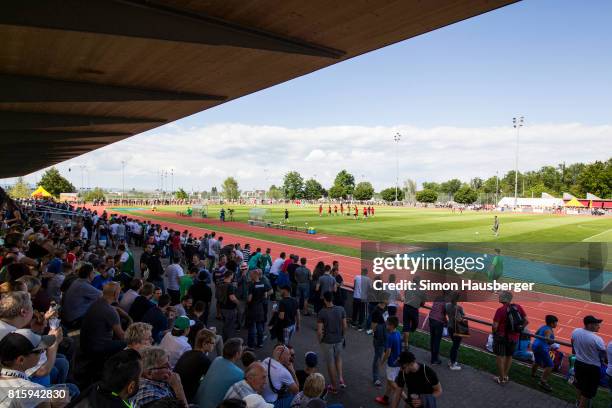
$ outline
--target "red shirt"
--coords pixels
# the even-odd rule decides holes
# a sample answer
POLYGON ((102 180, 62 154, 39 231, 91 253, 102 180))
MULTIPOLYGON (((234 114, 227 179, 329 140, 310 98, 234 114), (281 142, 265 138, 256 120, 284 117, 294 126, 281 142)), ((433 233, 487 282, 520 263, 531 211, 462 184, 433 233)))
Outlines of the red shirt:
POLYGON ((180 240, 180 236, 174 235, 171 240, 171 245, 173 249, 179 250, 181 247, 180 240))
POLYGON ((289 258, 287 258, 284 262, 282 266, 281 267, 281 271, 286 273, 288 265, 292 263, 292 260, 289 258))
MULTIPOLYGON (((498 322, 497 335, 502 336, 506 336, 506 322, 509 305, 503 305, 497 309, 494 318, 494 322, 498 322)), ((508 333, 507 335, 508 339, 514 342, 519 342, 520 333, 508 333)), ((520 305, 516 304, 511 304, 515 306, 523 318, 526 318, 526 313, 520 305)))
POLYGON ((70 252, 67 253, 66 259, 67 263, 71 264, 72 266, 75 263, 76 259, 76 255, 74 253, 70 252))

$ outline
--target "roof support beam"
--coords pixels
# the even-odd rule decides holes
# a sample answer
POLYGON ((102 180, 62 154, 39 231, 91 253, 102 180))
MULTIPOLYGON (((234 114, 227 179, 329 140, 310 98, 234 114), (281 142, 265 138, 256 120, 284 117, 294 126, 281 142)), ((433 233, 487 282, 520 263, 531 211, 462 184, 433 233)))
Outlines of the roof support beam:
MULTIPOLYGON (((36 150, 43 146, 57 144, 61 142, 68 142, 72 143, 77 142, 80 147, 90 141, 97 143, 108 144, 131 136, 131 134, 123 132, 83 132, 61 131, 37 130, 0 130, 0 140, 3 140, 1 147, 16 145, 28 145, 36 142, 36 150)), ((28 147, 32 150, 32 146, 28 147)))
MULTIPOLYGON (((224 101, 228 97, 215 95, 186 93, 169 91, 144 89, 86 82, 75 82, 46 78, 0 74, 0 103, 29 102, 116 102, 139 101, 224 101)), ((44 0, 38 4, 45 4, 44 0)))
POLYGON ((126 124, 162 124, 166 122, 162 119, 142 118, 114 117, 94 116, 63 114, 60 113, 52 114, 33 112, 9 111, 0 111, 0 131, 5 130, 34 129, 41 129, 61 127, 81 127, 101 125, 126 124))
POLYGON ((342 51, 250 27, 245 27, 200 13, 177 9, 148 0, 43 0, 20 0, 3 3, 0 24, 43 28, 169 41, 202 44, 214 46, 228 46, 338 59, 346 54, 342 51))

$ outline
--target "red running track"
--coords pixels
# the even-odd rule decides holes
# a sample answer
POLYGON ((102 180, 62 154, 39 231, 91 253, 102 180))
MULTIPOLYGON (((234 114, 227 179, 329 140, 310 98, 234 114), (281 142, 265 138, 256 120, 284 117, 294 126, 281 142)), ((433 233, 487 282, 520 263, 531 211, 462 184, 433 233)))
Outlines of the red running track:
MULTIPOLYGON (((612 340, 612 306, 599 303, 573 299, 555 295, 540 293, 537 300, 521 303, 527 314, 530 322, 529 326, 532 333, 544 323, 545 314, 555 314, 559 319, 559 323, 555 332, 556 339, 570 343, 571 332, 577 327, 582 327, 582 317, 591 314, 604 320, 599 333, 606 343, 612 340)), ((217 236, 223 236, 225 242, 251 243, 252 248, 271 248, 273 255, 284 251, 288 254, 294 253, 302 257, 306 257, 311 265, 319 261, 329 264, 334 260, 340 261, 341 271, 346 282, 352 282, 353 278, 361 272, 361 262, 359 258, 347 256, 296 246, 282 244, 261 239, 256 239, 239 235, 221 232, 217 230, 217 236)), ((486 321, 492 321, 495 310, 500 306, 492 294, 492 301, 474 302, 466 302, 462 303, 467 316, 486 321)), ((206 232, 215 231, 214 225, 219 225, 221 221, 209 223, 208 228, 191 226, 179 223, 186 218, 170 213, 162 213, 167 218, 174 218, 180 222, 174 223, 151 219, 149 221, 180 231, 187 230, 197 236, 201 236, 206 232)), ((351 238, 336 240, 341 237, 329 236, 327 242, 341 246, 346 242, 352 241, 348 246, 354 247, 355 241, 362 242, 351 238)), ((290 231, 271 230, 276 235, 293 237, 297 235, 302 239, 314 236, 290 231)), ((261 232, 261 227, 253 227, 235 222, 230 224, 232 228, 238 228, 246 230, 254 229, 261 232)), ((488 333, 491 329, 485 325, 474 323, 473 328, 488 333)), ((104 207, 92 207, 99 211, 104 207)), ((126 215, 135 216, 133 212, 126 215)))

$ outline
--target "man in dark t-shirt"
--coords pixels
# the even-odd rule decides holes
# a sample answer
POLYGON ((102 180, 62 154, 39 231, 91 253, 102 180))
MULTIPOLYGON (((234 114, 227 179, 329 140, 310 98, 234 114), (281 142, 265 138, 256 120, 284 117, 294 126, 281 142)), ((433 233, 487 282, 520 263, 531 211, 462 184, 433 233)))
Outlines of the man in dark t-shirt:
POLYGON ((160 343, 164 333, 168 328, 168 320, 165 314, 165 312, 170 304, 171 299, 168 293, 160 296, 158 303, 155 307, 149 309, 144 315, 141 321, 152 325, 152 333, 155 343, 160 343))
POLYGON ((112 355, 119 351, 128 345, 123 341, 124 333, 121 327, 119 314, 115 307, 111 306, 112 303, 116 303, 120 292, 120 288, 118 282, 111 282, 104 285, 102 297, 93 302, 85 314, 83 318, 80 334, 80 341, 81 349, 89 353, 93 353, 103 357, 112 355), (113 337, 117 337, 116 341, 113 337))
POLYGON ((231 338, 235 337, 237 314, 237 306, 240 302, 236 296, 236 288, 232 281, 234 276, 234 272, 230 270, 226 270, 222 284, 218 287, 219 293, 215 294, 220 304, 220 309, 223 320, 223 325, 222 336, 225 342, 226 341, 231 338))
POLYGON ((300 325, 300 317, 298 311, 298 301, 290 296, 291 288, 289 285, 284 285, 280 287, 281 291, 281 299, 279 302, 279 320, 282 322, 281 325, 283 329, 283 343, 289 346, 292 335, 299 329, 300 325))
POLYGON ((436 398, 442 394, 442 388, 436 373, 433 369, 423 364, 418 363, 413 353, 405 351, 400 354, 398 362, 401 368, 395 382, 397 386, 393 398, 391 405, 392 408, 398 408, 404 387, 408 396, 407 402, 407 406, 414 407, 436 407, 436 398))
POLYGON ((194 403, 194 399, 202 377, 206 374, 211 364, 210 359, 206 356, 215 348, 215 334, 211 331, 207 329, 201 329, 197 334, 194 347, 192 350, 186 352, 180 357, 175 366, 174 371, 179 374, 187 400, 191 403, 194 403))
POLYGON ((193 285, 189 288, 188 293, 193 299, 193 303, 194 305, 202 301, 205 305, 205 309, 203 313, 199 318, 206 327, 208 324, 208 320, 210 308, 212 297, 212 289, 206 281, 208 276, 207 272, 202 271, 195 280, 193 285))
POLYGON ((251 280, 248 285, 248 289, 246 309, 246 322, 248 330, 248 347, 252 348, 256 346, 260 349, 263 345, 263 337, 266 318, 265 309, 265 301, 270 287, 265 282, 261 280, 261 270, 257 269, 249 272, 251 280))

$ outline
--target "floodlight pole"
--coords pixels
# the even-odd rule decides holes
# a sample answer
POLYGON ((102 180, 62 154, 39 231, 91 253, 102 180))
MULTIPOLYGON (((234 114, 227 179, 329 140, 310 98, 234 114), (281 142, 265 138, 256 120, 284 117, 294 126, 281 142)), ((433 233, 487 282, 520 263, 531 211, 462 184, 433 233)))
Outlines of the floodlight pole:
POLYGON ((126 162, 122 160, 121 162, 122 168, 122 200, 126 199, 125 198, 125 183, 124 174, 125 166, 126 162))
POLYGON ((515 181, 514 202, 514 206, 516 209, 518 200, 518 172, 519 150, 519 135, 520 129, 523 125, 524 121, 524 116, 517 117, 513 117, 513 126, 516 130, 516 144, 515 167, 515 181))
POLYGON ((173 172, 173 168, 171 168, 171 194, 173 198, 174 196, 174 183, 173 172))
POLYGON ((496 183, 495 200, 495 206, 497 206, 498 201, 499 183, 498 171, 496 171, 496 183))
MULTIPOLYGON (((399 155, 398 151, 399 151, 398 147, 396 146, 396 179, 395 200, 396 204, 398 200, 399 177, 399 155)), ((401 135, 398 131, 394 136, 393 140, 397 143, 398 145, 401 139, 401 135)))

